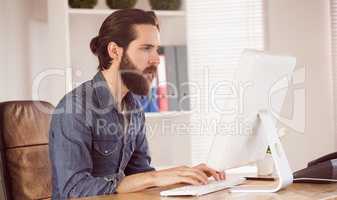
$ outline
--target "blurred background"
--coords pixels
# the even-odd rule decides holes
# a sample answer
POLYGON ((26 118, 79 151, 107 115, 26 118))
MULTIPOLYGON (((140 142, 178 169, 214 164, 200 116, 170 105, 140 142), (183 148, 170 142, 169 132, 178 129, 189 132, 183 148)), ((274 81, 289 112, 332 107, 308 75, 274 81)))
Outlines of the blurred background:
MULTIPOLYGON (((216 0, 209 1, 201 0, 190 0, 172 1, 173 7, 155 7, 156 1, 138 0, 130 3, 132 7, 148 10, 154 9, 159 19, 161 30, 161 62, 158 75, 153 84, 153 92, 148 97, 154 104, 147 112, 148 123, 155 123, 162 116, 172 119, 193 122, 216 115, 215 109, 210 106, 212 102, 219 108, 226 109, 226 88, 221 88, 212 93, 212 89, 219 82, 232 80, 243 49, 248 48, 263 50, 278 54, 297 57, 297 68, 294 77, 293 97, 290 102, 293 115, 287 119, 288 133, 282 139, 293 170, 303 168, 307 162, 320 156, 337 150, 336 113, 335 107, 337 86, 336 82, 337 74, 336 61, 337 9, 336 0, 216 0), (218 98, 213 102, 213 95, 218 98)), ((92 37, 96 36, 103 20, 117 8, 110 8, 105 0, 89 1, 89 8, 85 8, 80 5, 72 4, 67 0, 0 0, 0 102, 14 100, 44 100, 56 105, 63 95, 83 82, 92 78, 97 71, 97 58, 90 53, 89 43, 92 37)), ((169 134, 157 134, 162 132, 151 128, 148 132, 154 163, 158 167, 179 164, 191 164, 205 161, 212 139, 212 130, 199 131, 195 135, 192 130, 187 133, 169 130, 169 134)))

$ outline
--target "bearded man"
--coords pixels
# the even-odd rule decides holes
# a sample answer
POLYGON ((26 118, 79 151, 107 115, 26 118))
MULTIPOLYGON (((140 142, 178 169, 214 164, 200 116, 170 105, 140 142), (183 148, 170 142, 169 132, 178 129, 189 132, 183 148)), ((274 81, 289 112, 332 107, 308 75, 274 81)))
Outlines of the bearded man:
POLYGON ((152 187, 159 187, 179 183, 184 183, 196 185, 207 183, 207 177, 212 176, 218 180, 224 179, 224 174, 210 168, 203 164, 193 167, 183 166, 162 170, 156 170, 151 166, 145 127, 145 116, 140 104, 133 95, 148 95, 151 83, 156 74, 159 61, 158 49, 160 44, 159 27, 155 13, 136 9, 126 9, 117 11, 108 16, 101 26, 98 35, 91 40, 90 47, 92 51, 98 58, 99 64, 97 73, 92 80, 87 81, 64 96, 57 106, 53 114, 49 135, 50 158, 52 165, 52 186, 53 190, 52 199, 67 199, 75 197, 80 197, 140 191, 152 187))

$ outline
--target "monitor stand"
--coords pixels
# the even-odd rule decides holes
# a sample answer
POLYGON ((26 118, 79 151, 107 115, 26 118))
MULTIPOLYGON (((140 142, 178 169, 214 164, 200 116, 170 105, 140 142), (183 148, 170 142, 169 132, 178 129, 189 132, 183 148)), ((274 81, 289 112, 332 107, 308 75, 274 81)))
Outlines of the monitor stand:
POLYGON ((284 188, 293 183, 293 179, 292 170, 291 170, 284 150, 278 135, 277 130, 270 114, 266 111, 261 111, 257 114, 260 119, 261 130, 269 146, 272 153, 272 156, 274 163, 277 175, 278 175, 278 184, 275 186, 260 186, 262 185, 257 186, 243 185, 234 187, 229 191, 234 192, 242 192, 267 193, 276 192, 283 188, 284 188))

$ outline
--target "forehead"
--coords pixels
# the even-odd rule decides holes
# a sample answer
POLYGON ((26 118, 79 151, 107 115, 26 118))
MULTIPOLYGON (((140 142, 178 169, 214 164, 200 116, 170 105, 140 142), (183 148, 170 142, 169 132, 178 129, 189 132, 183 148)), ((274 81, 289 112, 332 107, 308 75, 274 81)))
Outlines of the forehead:
POLYGON ((160 44, 160 38, 159 31, 157 27, 153 25, 143 24, 139 24, 141 25, 135 25, 134 28, 135 31, 137 36, 136 38, 132 43, 140 45, 145 44, 151 44, 157 46, 161 45, 160 44))

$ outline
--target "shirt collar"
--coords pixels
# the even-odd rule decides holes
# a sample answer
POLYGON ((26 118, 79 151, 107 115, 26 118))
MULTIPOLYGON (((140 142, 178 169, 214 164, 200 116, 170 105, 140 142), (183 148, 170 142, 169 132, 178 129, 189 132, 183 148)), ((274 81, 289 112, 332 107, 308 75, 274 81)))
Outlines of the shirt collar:
MULTIPOLYGON (((117 103, 110 91, 107 83, 101 71, 97 72, 93 79, 93 87, 97 97, 99 105, 102 108, 106 108, 112 106, 117 110, 117 103)), ((125 101, 127 110, 131 110, 136 109, 136 101, 133 96, 131 92, 127 92, 123 100, 125 101)))

